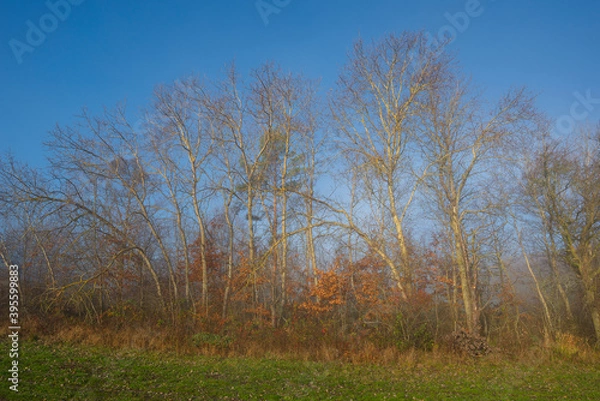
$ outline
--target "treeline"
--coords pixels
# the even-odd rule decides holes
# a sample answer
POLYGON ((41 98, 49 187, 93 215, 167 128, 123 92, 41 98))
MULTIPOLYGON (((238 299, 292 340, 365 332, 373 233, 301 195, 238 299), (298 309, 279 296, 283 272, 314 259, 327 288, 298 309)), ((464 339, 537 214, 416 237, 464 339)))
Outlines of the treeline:
POLYGON ((98 116, 83 112, 74 125, 55 127, 47 144, 48 167, 36 170, 4 154, 0 170, 1 254, 4 264, 20 265, 22 299, 29 314, 80 319, 94 325, 114 321, 154 321, 216 334, 271 327, 306 336, 332 336, 339 340, 369 336, 389 345, 427 348, 461 327, 500 343, 538 339, 548 342, 565 333, 596 341, 600 340, 600 129, 582 126, 570 137, 554 137, 551 123, 534 105, 534 98, 524 89, 511 90, 494 102, 484 97, 461 73, 457 62, 442 48, 432 47, 421 33, 401 33, 370 43, 356 42, 334 88, 325 95, 317 82, 268 63, 243 76, 232 65, 220 80, 187 79, 157 88, 141 119, 119 106, 98 116))

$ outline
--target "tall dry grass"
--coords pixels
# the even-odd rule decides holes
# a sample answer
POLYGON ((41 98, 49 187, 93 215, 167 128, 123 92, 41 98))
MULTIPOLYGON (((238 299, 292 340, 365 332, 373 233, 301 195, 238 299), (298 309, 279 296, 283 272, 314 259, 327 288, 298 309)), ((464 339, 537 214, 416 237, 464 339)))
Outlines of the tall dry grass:
MULTIPOLYGON (((214 343, 198 344, 193 335, 199 331, 192 327, 176 328, 151 322, 130 324, 108 324, 99 326, 61 319, 26 317, 22 322, 24 340, 48 343, 65 343, 114 349, 133 349, 173 354, 282 359, 331 362, 336 361, 354 364, 368 364, 391 365, 409 368, 475 363, 474 359, 453 352, 443 344, 435 344, 431 350, 403 349, 393 346, 380 344, 372 339, 353 336, 346 338, 338 338, 330 334, 315 333, 312 337, 304 333, 300 335, 292 331, 264 328, 229 333, 226 341, 214 343)), ((558 360, 587 363, 600 363, 600 350, 591 346, 582 338, 569 334, 559 334, 554 342, 547 348, 534 343, 511 349, 497 348, 489 355, 481 358, 491 363, 520 362, 530 364, 551 363, 558 360)), ((8 324, 0 324, 2 335, 6 335, 8 324)), ((214 339, 222 338, 215 334, 214 339)))

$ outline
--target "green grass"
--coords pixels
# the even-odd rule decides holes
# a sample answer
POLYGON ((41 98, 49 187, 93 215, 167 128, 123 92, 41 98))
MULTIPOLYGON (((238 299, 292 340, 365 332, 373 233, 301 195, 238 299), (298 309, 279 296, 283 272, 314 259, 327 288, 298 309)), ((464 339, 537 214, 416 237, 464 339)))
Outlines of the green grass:
MULTIPOLYGON (((5 372, 0 387, 0 399, 13 400, 302 400, 447 400, 451 399, 460 400, 600 400, 600 363, 589 363, 558 361, 543 364, 510 362, 491 359, 472 362, 443 364, 438 361, 416 360, 403 366, 372 366, 270 359, 225 358, 194 356, 181 356, 125 350, 112 351, 105 349, 64 345, 45 345, 39 342, 25 342, 21 344, 19 394, 10 391, 5 372)), ((0 353, 0 370, 7 372, 10 362, 7 351, 0 353)), ((0 347, 8 349, 7 342, 1 342, 0 347)))

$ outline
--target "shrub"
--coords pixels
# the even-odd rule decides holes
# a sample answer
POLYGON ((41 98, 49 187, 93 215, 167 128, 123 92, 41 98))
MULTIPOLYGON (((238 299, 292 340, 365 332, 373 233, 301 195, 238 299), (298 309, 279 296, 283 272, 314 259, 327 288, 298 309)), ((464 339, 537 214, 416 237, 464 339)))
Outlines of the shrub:
POLYGON ((192 342, 195 346, 199 348, 212 347, 219 349, 227 349, 233 342, 232 338, 227 335, 222 335, 204 332, 199 333, 195 334, 191 337, 192 342))
POLYGON ((463 329, 460 329, 449 335, 449 341, 451 349, 459 353, 468 355, 472 357, 478 357, 486 355, 490 353, 491 349, 485 338, 473 333, 471 333, 463 329))

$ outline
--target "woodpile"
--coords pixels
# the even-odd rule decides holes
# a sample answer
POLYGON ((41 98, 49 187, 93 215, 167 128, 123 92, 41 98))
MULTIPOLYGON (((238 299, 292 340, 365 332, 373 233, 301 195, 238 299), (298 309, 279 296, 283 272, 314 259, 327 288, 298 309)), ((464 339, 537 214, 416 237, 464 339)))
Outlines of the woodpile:
POLYGON ((472 357, 478 357, 486 355, 490 353, 491 349, 486 340, 486 339, 476 334, 471 333, 462 328, 449 335, 449 342, 452 349, 456 352, 468 355, 472 357))

